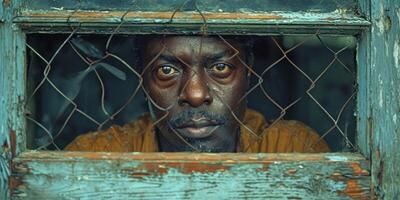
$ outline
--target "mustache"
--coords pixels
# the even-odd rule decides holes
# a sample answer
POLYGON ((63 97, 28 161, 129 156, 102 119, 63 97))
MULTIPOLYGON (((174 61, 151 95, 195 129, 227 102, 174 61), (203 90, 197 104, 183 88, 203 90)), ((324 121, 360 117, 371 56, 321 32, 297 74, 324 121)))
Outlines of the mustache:
POLYGON ((216 122, 218 124, 225 125, 227 121, 226 117, 223 116, 212 112, 201 110, 187 110, 183 111, 176 116, 171 119, 170 122, 170 123, 174 128, 183 126, 184 125, 188 123, 194 118, 198 118, 203 117, 207 120, 216 122))

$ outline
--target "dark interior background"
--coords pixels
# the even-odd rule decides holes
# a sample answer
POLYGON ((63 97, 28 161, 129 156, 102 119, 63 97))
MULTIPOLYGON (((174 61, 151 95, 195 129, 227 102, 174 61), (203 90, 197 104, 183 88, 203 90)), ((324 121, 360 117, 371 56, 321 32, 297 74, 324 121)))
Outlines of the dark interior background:
MULTIPOLYGON (((350 69, 351 74, 336 60, 316 84, 311 93, 318 101, 335 119, 344 104, 354 91, 355 83, 355 41, 354 37, 320 36, 325 45, 315 36, 273 36, 283 49, 288 49, 307 39, 305 43, 289 53, 288 57, 312 79, 316 79, 335 57, 326 46, 335 51, 347 46, 346 50, 338 54, 338 58, 350 69)), ((47 60, 51 59, 54 53, 58 51, 51 65, 51 69, 48 77, 57 87, 61 91, 74 101, 80 109, 98 121, 102 122, 108 118, 101 109, 101 88, 94 71, 84 76, 80 76, 88 66, 75 52, 69 42, 59 50, 59 47, 69 35, 39 34, 28 35, 27 43, 47 60)), ((331 128, 334 123, 305 92, 311 84, 294 66, 284 59, 265 73, 263 85, 270 96, 284 108, 298 98, 303 98, 289 109, 283 119, 301 121, 313 128, 321 135, 331 128)), ((27 111, 30 117, 48 129, 53 136, 58 147, 62 148, 79 135, 91 131, 97 130, 98 126, 87 118, 77 112, 70 114, 74 107, 46 81, 33 97, 28 100, 27 111)), ((103 81, 105 90, 105 108, 110 113, 117 111, 126 101, 137 86, 138 82, 136 75, 116 59, 108 58, 104 62, 119 70, 119 76, 103 68, 97 68, 103 81)), ((283 55, 270 36, 254 36, 254 53, 255 59, 254 70, 260 73, 283 55)), ((136 50, 138 40, 133 36, 114 36, 110 46, 109 51, 117 55, 134 68, 138 62, 136 50)), ((122 125, 135 119, 147 110, 143 92, 139 91, 137 95, 115 119, 106 124, 103 128, 107 128, 112 124, 122 125)), ((281 110, 266 98, 258 87, 248 97, 248 107, 262 112, 268 120, 274 120, 280 116, 281 110)), ((47 64, 33 52, 28 50, 28 68, 27 72, 28 84, 28 98, 43 78, 43 72, 47 64)), ((32 150, 43 146, 47 149, 55 149, 48 134, 32 120, 28 120, 28 145, 32 150)), ((355 144, 355 99, 353 99, 343 111, 338 124, 353 144, 355 144)), ((94 53, 104 52, 108 36, 94 35, 73 36, 75 42, 84 44, 94 49, 98 49, 94 53)), ((336 128, 324 137, 333 151, 354 151, 336 128)), ((252 75, 251 86, 257 83, 257 79, 252 75)))

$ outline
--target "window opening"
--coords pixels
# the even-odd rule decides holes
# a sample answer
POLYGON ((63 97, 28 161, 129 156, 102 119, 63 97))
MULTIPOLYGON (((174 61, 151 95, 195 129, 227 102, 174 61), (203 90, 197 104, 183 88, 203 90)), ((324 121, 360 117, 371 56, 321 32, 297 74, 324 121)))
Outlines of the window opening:
MULTIPOLYGON (((317 33, 308 35, 265 36, 193 35, 180 36, 166 35, 78 35, 75 30, 70 34, 29 34, 27 38, 28 60, 28 100, 26 117, 28 121, 28 143, 31 149, 62 150, 78 136, 88 132, 107 132, 107 137, 94 139, 117 140, 122 147, 128 141, 119 141, 121 137, 115 136, 129 130, 118 126, 126 127, 152 108, 156 116, 153 123, 160 123, 180 140, 184 151, 219 151, 219 149, 207 147, 202 141, 215 134, 228 142, 219 146, 242 146, 238 152, 248 152, 252 148, 267 152, 267 145, 279 145, 279 138, 269 138, 269 144, 262 143, 265 134, 274 134, 269 129, 280 126, 279 134, 289 133, 288 142, 301 144, 312 150, 326 142, 331 151, 357 151, 354 109, 356 89, 355 48, 355 39, 351 36, 328 36, 317 33), (242 83, 247 86, 239 96, 229 97, 229 89, 218 88, 226 85, 233 73, 246 73, 242 83), (254 119, 244 122, 243 113, 237 110, 242 104, 265 117, 266 121, 261 128, 250 124, 258 122, 254 119), (219 129, 229 123, 231 121, 249 136, 245 144, 229 145, 241 141, 238 136, 230 138, 234 129, 226 130, 226 135, 218 135, 219 129), (159 97, 155 100, 146 82, 169 87, 158 88, 167 99, 171 95, 177 98, 166 103, 159 97), (185 57, 183 49, 195 45, 192 49, 199 54, 199 58, 208 58, 198 62, 185 57), (225 109, 227 115, 209 112, 206 107, 219 102, 219 109, 225 109), (311 141, 300 134, 309 130, 307 126, 319 135, 311 141), (210 59, 219 47, 228 51, 222 57, 210 59), (208 119, 206 128, 200 123, 182 120, 186 117, 196 120, 204 118, 208 119), (152 58, 147 57, 150 45, 158 45, 158 49, 153 50, 152 58), (201 100, 194 93, 184 94, 187 87, 198 91, 201 100), (191 111, 179 116, 187 107, 191 111), (154 82, 154 76, 162 81, 154 82), (167 123, 162 122, 166 119, 171 120, 167 123), (170 38, 179 38, 175 42, 170 38)), ((113 147, 106 147, 102 149, 112 151, 113 147)), ((92 140, 86 145, 98 142, 92 140)), ((161 134, 156 134, 158 142, 161 134)))

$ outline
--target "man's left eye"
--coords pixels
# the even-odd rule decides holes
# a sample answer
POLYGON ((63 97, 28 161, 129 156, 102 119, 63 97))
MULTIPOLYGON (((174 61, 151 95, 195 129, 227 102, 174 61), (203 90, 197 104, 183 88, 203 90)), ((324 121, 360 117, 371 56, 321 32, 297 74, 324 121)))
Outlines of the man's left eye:
POLYGON ((218 74, 219 75, 229 75, 232 71, 232 67, 230 65, 223 63, 219 63, 212 65, 210 68, 210 70, 214 73, 218 74))

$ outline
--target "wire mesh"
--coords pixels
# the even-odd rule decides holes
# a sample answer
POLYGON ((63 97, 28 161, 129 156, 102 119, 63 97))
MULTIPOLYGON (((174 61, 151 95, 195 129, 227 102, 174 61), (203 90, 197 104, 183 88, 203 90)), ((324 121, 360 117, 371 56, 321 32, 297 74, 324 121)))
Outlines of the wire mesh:
MULTIPOLYGON (((125 112, 134 112, 139 113, 145 110, 137 109, 138 103, 133 103, 135 99, 144 97, 155 111, 164 115, 153 117, 153 126, 156 127, 170 115, 171 108, 182 107, 181 96, 191 82, 203 76, 193 65, 172 51, 165 41, 170 36, 166 35, 157 36, 163 38, 162 47, 147 63, 137 62, 145 58, 118 55, 112 44, 129 43, 137 47, 133 51, 141 51, 145 36, 136 37, 132 36, 121 38, 117 31, 123 24, 126 13, 121 16, 121 23, 107 36, 100 37, 104 47, 98 47, 91 39, 100 36, 84 36, 78 34, 81 25, 71 26, 71 32, 66 36, 54 36, 58 42, 46 39, 53 47, 44 46, 40 39, 32 39, 26 44, 30 58, 28 85, 31 89, 26 108, 26 119, 30 122, 33 136, 32 148, 40 150, 45 149, 62 150, 70 141, 61 141, 68 135, 73 138, 90 130, 100 132, 106 129, 114 130, 112 124, 118 123, 118 117, 125 112), (154 99, 148 85, 144 81, 144 77, 153 72, 153 65, 165 53, 172 55, 175 60, 180 63, 190 76, 179 85, 180 91, 175 100, 168 105, 161 105, 159 99, 154 99), (97 84, 86 90, 99 90, 98 106, 101 113, 88 111, 84 108, 91 102, 82 103, 78 97, 85 94, 84 88, 86 79, 95 79, 97 84), (106 94, 113 93, 108 85, 115 81, 122 83, 128 79, 133 80, 134 85, 126 86, 127 90, 116 92, 123 94, 109 99, 118 99, 118 106, 111 107, 106 94), (76 114, 92 125, 84 129, 75 129, 81 133, 71 133, 69 126, 74 126, 72 119, 76 114), (69 74, 58 67, 67 59, 78 60, 86 66, 83 70, 70 65, 69 74), (52 105, 44 103, 51 92, 59 99, 52 105), (42 109, 51 106, 58 109, 42 109), (40 109, 50 113, 39 113, 40 109), (49 49, 56 49, 50 53, 49 49), (53 123, 58 123, 59 128, 53 123)), ((254 140, 242 149, 244 153, 255 143, 266 137, 243 122, 243 116, 238 116, 237 107, 250 99, 257 99, 258 109, 274 113, 267 117, 269 121, 264 129, 274 126, 281 121, 301 115, 310 115, 307 124, 312 127, 320 121, 330 126, 320 128, 319 137, 315 142, 305 144, 312 149, 321 142, 326 140, 330 144, 329 140, 338 139, 343 143, 330 149, 337 151, 357 151, 354 133, 354 103, 357 90, 354 62, 343 61, 342 56, 349 60, 354 60, 354 41, 323 36, 318 33, 293 37, 272 36, 264 37, 237 36, 233 37, 218 35, 209 36, 207 32, 207 20, 199 9, 195 7, 204 22, 201 26, 202 34, 196 36, 201 38, 199 53, 203 48, 203 40, 212 37, 225 46, 231 53, 227 60, 238 59, 248 75, 249 86, 244 94, 234 99, 238 100, 234 104, 230 103, 212 83, 205 81, 204 85, 210 96, 223 104, 224 109, 228 110, 230 116, 225 116, 250 133, 254 140), (299 84, 298 80, 302 80, 296 91, 280 92, 278 96, 270 89, 272 84, 279 84, 281 76, 275 76, 281 68, 285 71, 286 85, 299 84), (272 51, 275 57, 272 63, 267 64, 263 61, 250 62, 246 59, 257 54, 263 55, 257 52, 272 51), (319 55, 327 55, 323 63, 317 63, 318 68, 310 70, 310 66, 317 64, 310 64, 312 57, 315 61, 319 55), (317 87, 326 78, 332 79, 331 89, 317 87), (326 52, 305 52, 309 43, 326 52), (233 40, 249 44, 250 49, 238 48, 236 44, 231 44, 233 40), (298 63, 299 56, 308 54, 307 62, 298 63), (253 44, 261 41, 269 44, 268 49, 260 49, 262 45, 253 44), (338 86, 345 93, 338 96, 334 94, 338 86), (312 105, 313 111, 305 110, 303 105, 312 105), (337 106, 326 106, 332 102, 337 106)), ((187 146, 186 150, 199 152, 206 151, 193 144, 193 139, 188 138, 168 122, 170 130, 187 146)), ((170 24, 174 22, 174 17, 188 1, 184 1, 171 15, 170 24)), ((303 143, 303 139, 297 138, 298 133, 292 132, 293 140, 303 143)), ((216 125, 208 134, 219 131, 219 125, 216 125)), ((207 108, 207 99, 201 105, 207 108)), ((111 139, 118 140, 114 135, 110 134, 111 139)), ((157 37, 153 35, 147 38, 157 37)))

